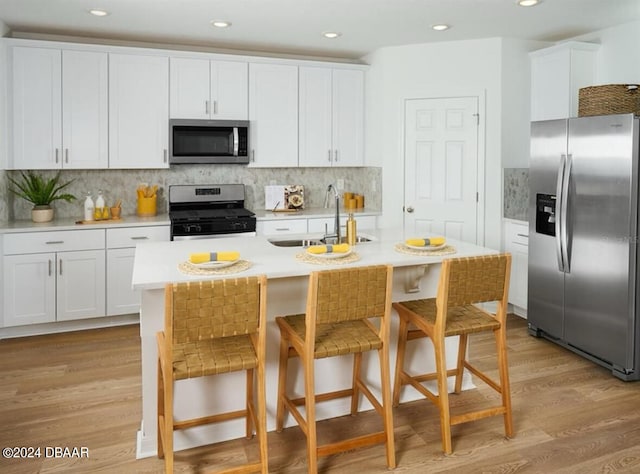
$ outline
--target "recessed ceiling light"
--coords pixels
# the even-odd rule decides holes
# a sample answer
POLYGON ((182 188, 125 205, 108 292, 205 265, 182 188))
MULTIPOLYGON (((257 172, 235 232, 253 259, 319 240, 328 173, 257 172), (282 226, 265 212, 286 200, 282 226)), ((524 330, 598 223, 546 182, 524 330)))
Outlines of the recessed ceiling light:
POLYGON ((450 26, 445 24, 437 24, 432 26, 432 29, 438 31, 444 31, 450 28, 450 26))
POLYGON ((95 16, 102 17, 109 15, 109 12, 106 11, 101 9, 92 9, 88 11, 90 12, 89 13, 95 16))
POLYGON ((227 21, 221 20, 212 20, 211 22, 212 26, 219 28, 226 28, 231 26, 233 24, 232 23, 227 21))
POLYGON ((521 6, 525 7, 529 7, 537 5, 539 2, 540 4, 540 0, 519 0, 518 3, 521 6))
POLYGON ((341 33, 337 32, 328 31, 322 33, 323 36, 330 39, 334 39, 340 37, 341 35, 341 33))

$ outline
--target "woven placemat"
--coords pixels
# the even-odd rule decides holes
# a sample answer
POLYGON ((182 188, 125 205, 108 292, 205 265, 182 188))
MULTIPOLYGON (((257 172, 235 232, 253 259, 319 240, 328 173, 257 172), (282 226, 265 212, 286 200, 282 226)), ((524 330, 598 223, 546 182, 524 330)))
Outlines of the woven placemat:
POLYGON ((306 252, 302 252, 297 254, 296 254, 295 258, 300 261, 307 263, 315 264, 320 265, 331 265, 346 264, 355 262, 360 260, 360 256, 356 252, 352 252, 352 253, 342 258, 331 258, 333 259, 318 257, 311 255, 306 252))
POLYGON ((235 274, 246 270, 253 266, 251 262, 244 260, 238 260, 235 264, 222 268, 209 267, 209 268, 196 266, 187 261, 178 264, 178 270, 184 274, 195 275, 216 275, 235 274))
POLYGON ((413 249, 408 247, 403 243, 397 243, 395 246, 395 250, 401 253, 420 256, 435 256, 446 255, 456 253, 457 250, 452 245, 446 245, 442 248, 435 250, 423 250, 413 249))

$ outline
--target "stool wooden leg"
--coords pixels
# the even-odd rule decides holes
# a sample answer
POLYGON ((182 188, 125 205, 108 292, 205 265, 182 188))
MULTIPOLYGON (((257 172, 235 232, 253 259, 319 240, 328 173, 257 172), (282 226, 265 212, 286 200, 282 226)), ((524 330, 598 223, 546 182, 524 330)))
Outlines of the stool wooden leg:
POLYGON ((433 342, 435 350, 437 378, 438 390, 438 400, 440 415, 441 431, 443 450, 447 455, 452 453, 450 414, 448 395, 447 370, 445 354, 444 341, 436 338, 433 342))
POLYGON ((386 437, 386 450, 387 464, 388 468, 392 469, 396 467, 395 445, 394 436, 394 429, 391 394, 390 383, 391 385, 390 374, 388 346, 385 346, 378 350, 381 378, 381 386, 383 410, 383 420, 386 437))
POLYGON ((246 438, 251 439, 253 435, 253 420, 251 414, 255 408, 254 397, 254 370, 249 368, 246 372, 246 404, 245 408, 246 412, 246 438))
POLYGON ((315 389, 314 362, 313 353, 307 356, 302 357, 302 361, 304 369, 305 385, 305 400, 307 447, 308 473, 317 473, 317 434, 316 425, 315 402, 315 389))
POLYGON ((355 353, 354 356, 353 368, 352 383, 351 410, 351 415, 356 415, 358 411, 359 394, 358 383, 357 383, 360 378, 360 374, 362 359, 362 353, 355 353))
POLYGON ((399 405, 400 394, 402 386, 402 377, 401 375, 403 371, 408 331, 408 324, 406 319, 400 314, 399 322, 397 352, 394 377, 393 396, 393 406, 396 407, 399 405))
POLYGON ((501 329, 495 331, 499 371, 502 402, 505 409, 504 417, 505 431, 506 436, 510 439, 513 435, 513 428, 512 413, 508 367, 506 340, 506 333, 503 322, 501 329))
POLYGON ((257 373, 257 417, 258 419, 256 429, 258 437, 260 450, 261 470, 262 474, 268 474, 268 458, 266 416, 266 395, 264 362, 259 362, 257 373))
POLYGON ((174 457, 173 448, 173 380, 165 381, 164 414, 164 439, 165 473, 168 474, 173 474, 174 457))
POLYGON ((463 372, 464 374, 464 363, 466 359, 468 336, 467 334, 463 334, 459 336, 459 340, 458 355, 457 360, 455 384, 454 393, 459 394, 461 391, 463 372))
POLYGON ((158 359, 157 372, 157 452, 158 458, 163 459, 164 457, 164 449, 162 435, 164 415, 164 386, 160 359, 158 359))
POLYGON ((278 385, 276 420, 276 431, 280 433, 283 429, 284 417, 286 407, 284 402, 284 398, 286 395, 286 384, 288 360, 289 345, 287 340, 281 333, 279 360, 278 385))

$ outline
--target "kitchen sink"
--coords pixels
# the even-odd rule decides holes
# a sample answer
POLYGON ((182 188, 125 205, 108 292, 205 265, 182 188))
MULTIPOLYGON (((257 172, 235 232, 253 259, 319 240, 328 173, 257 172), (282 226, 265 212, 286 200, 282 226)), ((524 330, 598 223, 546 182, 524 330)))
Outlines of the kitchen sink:
MULTIPOLYGON (((277 238, 267 239, 273 245, 279 247, 308 247, 314 245, 323 245, 327 242, 322 238, 303 238, 291 239, 277 238)), ((362 235, 356 236, 356 242, 359 243, 369 242, 373 239, 362 235)), ((346 243, 346 237, 341 237, 341 243, 346 243)))

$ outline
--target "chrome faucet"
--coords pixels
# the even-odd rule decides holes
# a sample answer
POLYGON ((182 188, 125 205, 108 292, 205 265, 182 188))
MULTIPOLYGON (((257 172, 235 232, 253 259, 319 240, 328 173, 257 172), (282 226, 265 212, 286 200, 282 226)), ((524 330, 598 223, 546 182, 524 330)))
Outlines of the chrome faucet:
POLYGON ((325 223, 325 231, 324 240, 326 244, 329 239, 335 239, 335 244, 340 243, 341 239, 340 227, 339 202, 340 198, 338 192, 336 188, 333 184, 329 184, 326 191, 325 198, 324 207, 327 208, 329 207, 329 197, 331 192, 333 191, 335 198, 335 213, 334 232, 330 235, 327 230, 327 226, 325 223))

